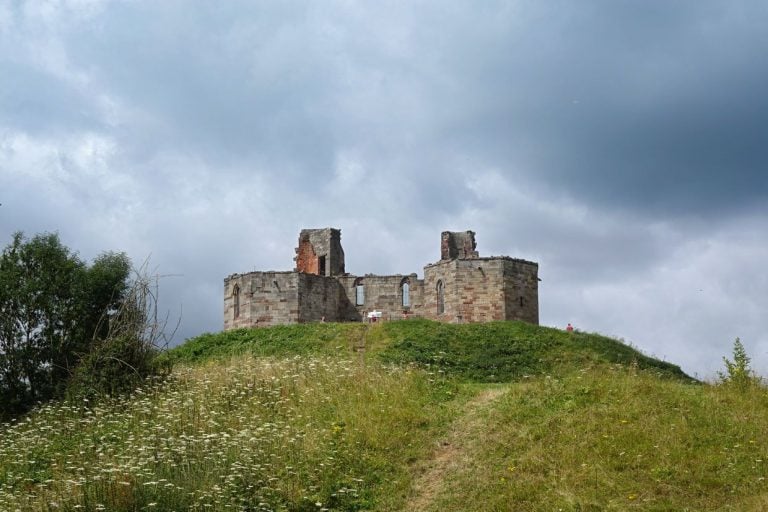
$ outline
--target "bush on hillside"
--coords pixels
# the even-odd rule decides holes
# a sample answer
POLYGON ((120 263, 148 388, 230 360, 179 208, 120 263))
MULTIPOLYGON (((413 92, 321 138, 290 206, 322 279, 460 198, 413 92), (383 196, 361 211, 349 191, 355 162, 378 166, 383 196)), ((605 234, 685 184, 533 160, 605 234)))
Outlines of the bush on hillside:
POLYGON ((67 391, 67 397, 77 399, 85 398, 91 400, 104 396, 113 396, 130 392, 145 382, 147 378, 166 374, 170 366, 158 362, 156 357, 158 350, 138 341, 132 337, 121 336, 101 341, 84 358, 75 372, 67 391))
POLYGON ((166 359, 162 361, 157 357, 163 345, 167 345, 164 322, 158 322, 156 302, 157 292, 156 279, 147 276, 146 265, 138 270, 124 300, 117 310, 108 311, 103 317, 101 327, 106 333, 105 337, 94 341, 92 348, 84 357, 69 383, 66 395, 70 398, 83 398, 92 399, 101 396, 112 396, 132 391, 148 378, 166 374, 171 367, 166 359))
POLYGON ((740 389, 744 389, 761 384, 762 379, 755 374, 750 366, 751 360, 747 354, 746 350, 738 337, 736 337, 733 347, 733 362, 724 356, 725 372, 717 372, 722 384, 732 386, 740 389))

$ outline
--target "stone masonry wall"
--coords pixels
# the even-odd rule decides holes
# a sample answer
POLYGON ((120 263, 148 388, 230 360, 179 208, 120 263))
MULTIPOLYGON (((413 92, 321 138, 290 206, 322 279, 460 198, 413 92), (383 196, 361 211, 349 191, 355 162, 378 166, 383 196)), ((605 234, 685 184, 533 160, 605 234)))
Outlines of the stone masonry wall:
POLYGON ((437 320, 451 322, 482 322, 502 320, 522 320, 538 324, 538 265, 531 262, 502 257, 443 261, 425 267, 423 316, 437 320), (443 281, 444 299, 444 313, 438 313, 437 281, 443 281))
POLYGON ((418 279, 415 273, 406 276, 402 275, 380 276, 375 275, 338 277, 338 280, 341 284, 350 307, 347 313, 347 317, 357 321, 365 320, 368 312, 374 311, 381 311, 383 320, 403 319, 406 315, 419 317, 422 309, 423 281, 418 279), (356 305, 357 296, 355 283, 360 282, 364 285, 364 305, 356 305), (403 307, 403 284, 406 280, 409 284, 409 306, 403 307))
POLYGON ((319 259, 308 236, 306 237, 300 237, 298 246, 296 250, 296 255, 295 259, 296 263, 296 271, 311 274, 320 274, 319 263, 319 259))
POLYGON ((250 305, 250 299, 246 297, 250 290, 250 282, 244 275, 234 274, 224 279, 224 329, 226 330, 251 326, 250 305), (235 308, 235 288, 239 289, 239 314, 236 316, 234 312, 235 308))
POLYGON ((489 259, 460 260, 456 259, 431 265, 425 268, 425 276, 424 311, 427 318, 450 322, 485 322, 505 319, 503 279, 503 264, 501 260, 489 259), (443 313, 438 313, 438 281, 443 281, 444 309, 443 313))
POLYGON ((416 274, 380 276, 374 275, 356 276, 344 274, 344 254, 340 241, 340 230, 327 228, 301 231, 296 252, 296 270, 291 272, 255 272, 231 275, 224 280, 224 329, 322 321, 364 321, 370 311, 381 311, 383 320, 394 320, 409 317, 424 317, 446 322, 481 322, 518 319, 537 324, 539 320, 538 307, 538 264, 508 257, 479 258, 473 232, 443 232, 441 236, 441 260, 424 268, 424 279, 418 279, 416 274), (356 286, 359 282, 364 288, 364 304, 356 305, 356 286), (438 282, 443 284, 443 312, 438 312, 438 282), (403 305, 403 282, 409 283, 409 305, 403 305))
POLYGON ((331 321, 339 321, 340 284, 335 278, 310 274, 298 273, 299 311, 298 322, 318 322, 322 320, 331 321))
POLYGON ((476 250, 475 234, 473 231, 457 232, 445 231, 441 233, 441 260, 462 259, 471 259, 478 258, 479 254, 476 250))
POLYGON ((504 288, 505 320, 518 319, 535 324, 539 324, 538 283, 538 264, 522 260, 505 259, 503 272, 504 278, 504 288))
POLYGON ((340 242, 341 234, 340 230, 331 228, 322 229, 305 229, 300 232, 298 245, 295 258, 296 264, 295 271, 328 276, 344 275, 345 269, 344 252, 340 242))
POLYGON ((299 314, 299 274, 295 272, 253 272, 246 274, 230 276, 225 282, 225 329, 261 325, 272 325, 296 323, 300 321, 299 314), (233 290, 235 285, 240 286, 240 315, 235 319, 233 290))

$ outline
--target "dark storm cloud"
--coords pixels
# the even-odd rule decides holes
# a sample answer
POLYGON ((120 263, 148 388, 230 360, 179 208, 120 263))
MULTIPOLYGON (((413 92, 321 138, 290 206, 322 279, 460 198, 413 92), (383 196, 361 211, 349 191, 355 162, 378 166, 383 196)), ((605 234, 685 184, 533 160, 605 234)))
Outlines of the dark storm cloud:
POLYGON ((473 42, 458 50, 453 63, 457 77, 456 121, 444 126, 452 143, 471 142, 466 148, 502 167, 513 161, 525 168, 527 181, 539 181, 587 199, 657 215, 728 210, 767 199, 768 173, 764 172, 768 151, 765 135, 768 131, 768 67, 768 32, 764 31, 767 9, 761 4, 600 2, 536 8, 530 4, 508 15, 509 24, 497 23, 495 32, 480 24, 476 32, 461 29, 473 42))
POLYGON ((580 327, 621 335, 701 369, 681 340, 696 339, 709 361, 719 362, 735 334, 768 349, 759 314, 768 293, 762 272, 766 240, 768 97, 768 6, 761 2, 634 2, 442 1, 361 3, 347 2, 117 2, 79 1, 8 3, 0 2, 0 234, 5 241, 13 230, 60 231, 64 241, 90 259, 103 249, 127 250, 138 264, 147 256, 165 279, 163 299, 171 312, 183 308, 180 338, 221 327, 221 281, 226 274, 261 269, 290 270, 297 232, 304 227, 342 227, 348 270, 360 273, 414 272, 439 257, 439 233, 444 229, 477 231, 480 254, 508 254, 540 262, 542 323, 556 325, 572 320, 580 327))
MULTIPOLYGON (((125 150, 148 155, 170 145, 196 153, 213 165, 255 159, 278 171, 297 188, 306 188, 308 174, 320 181, 331 178, 338 151, 350 148, 363 155, 370 172, 392 174, 421 192, 419 203, 442 209, 472 201, 463 191, 461 158, 502 169, 505 174, 546 190, 561 190, 578 197, 656 215, 722 212, 766 199, 768 173, 762 172, 768 156, 768 94, 768 32, 762 29, 767 9, 757 3, 682 2, 676 3, 595 2, 591 4, 499 2, 477 6, 460 3, 401 3, 364 9, 351 4, 335 4, 327 8, 299 3, 198 5, 109 3, 100 15, 64 35, 72 67, 88 71, 90 86, 106 90, 112 99, 144 113, 148 119, 118 121, 112 133, 125 138, 125 150)), ((66 86, 40 78, 19 81, 47 85, 31 95, 54 122, 87 114, 66 96, 66 86)), ((41 117, 12 94, 8 109, 22 124, 41 117)))

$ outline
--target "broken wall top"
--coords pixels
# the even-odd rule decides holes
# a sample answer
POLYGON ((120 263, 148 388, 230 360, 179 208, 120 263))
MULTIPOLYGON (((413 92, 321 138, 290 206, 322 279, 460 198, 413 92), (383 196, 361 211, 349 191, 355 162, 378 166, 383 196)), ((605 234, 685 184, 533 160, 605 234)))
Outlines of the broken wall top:
POLYGON ((475 232, 469 231, 459 232, 444 231, 441 235, 441 260, 464 259, 475 259, 480 256, 476 249, 475 232))
POLYGON ((340 242, 341 230, 334 228, 323 228, 319 229, 303 229, 300 233, 297 247, 295 251, 296 271, 313 274, 330 276, 343 275, 345 270, 344 252, 340 242))

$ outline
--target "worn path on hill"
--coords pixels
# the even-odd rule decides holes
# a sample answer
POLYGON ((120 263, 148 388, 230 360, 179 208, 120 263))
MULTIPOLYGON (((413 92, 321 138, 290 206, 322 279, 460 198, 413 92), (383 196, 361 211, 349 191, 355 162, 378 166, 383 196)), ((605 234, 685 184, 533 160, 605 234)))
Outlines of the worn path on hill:
POLYGON ((483 414, 491 404, 508 391, 509 386, 484 389, 464 405, 462 414, 454 421, 445 437, 441 441, 432 456, 423 466, 423 472, 415 480, 411 495, 403 510, 418 512, 429 510, 431 505, 444 489, 445 476, 451 473, 471 462, 475 446, 480 438, 477 434, 482 427, 483 414))

